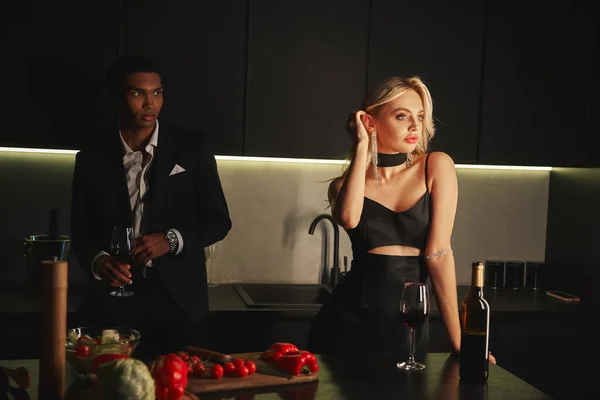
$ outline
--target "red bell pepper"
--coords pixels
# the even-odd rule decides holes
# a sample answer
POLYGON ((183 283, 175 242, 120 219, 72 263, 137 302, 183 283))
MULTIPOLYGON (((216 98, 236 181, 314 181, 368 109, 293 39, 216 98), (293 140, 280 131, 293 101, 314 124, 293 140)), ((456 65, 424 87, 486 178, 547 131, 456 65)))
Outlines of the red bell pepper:
POLYGON ((270 349, 272 353, 276 353, 278 352, 284 355, 296 353, 300 352, 299 351, 299 350, 295 345, 290 343, 276 342, 271 345, 270 349))
POLYGON ((163 356, 153 364, 152 371, 152 376, 154 377, 156 386, 156 396, 158 400, 176 400, 183 396, 186 387, 188 383, 188 375, 189 369, 188 364, 175 354, 168 354, 167 356, 163 356))
POLYGON ((287 373, 293 375, 298 375, 310 372, 310 368, 307 364, 307 359, 306 355, 300 354, 289 354, 283 356, 278 360, 276 362, 278 368, 287 373))
POLYGON ((306 358, 306 364, 311 372, 314 373, 318 372, 319 369, 317 361, 314 355, 311 353, 307 351, 301 351, 300 354, 304 355, 306 358))

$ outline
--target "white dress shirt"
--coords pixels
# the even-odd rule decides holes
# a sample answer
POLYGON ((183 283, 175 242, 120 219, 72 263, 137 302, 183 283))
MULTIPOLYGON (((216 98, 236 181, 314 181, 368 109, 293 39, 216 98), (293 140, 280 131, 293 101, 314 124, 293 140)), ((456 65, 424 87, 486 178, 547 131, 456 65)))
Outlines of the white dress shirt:
MULTIPOLYGON (((159 123, 157 119, 155 128, 146 147, 141 151, 133 151, 123 139, 121 132, 119 132, 124 151, 123 162, 128 190, 133 223, 134 237, 139 239, 144 233, 142 227, 142 219, 145 206, 147 205, 148 181, 147 173, 153 161, 155 151, 158 146, 159 123)), ((94 266, 100 257, 109 255, 107 251, 102 251, 96 255, 92 261, 92 272, 95 278, 99 280, 101 279, 95 272, 94 266)), ((175 233, 179 242, 176 254, 179 254, 183 249, 183 238, 178 230, 172 229, 175 233)), ((152 260, 146 264, 146 267, 152 267, 152 260)))

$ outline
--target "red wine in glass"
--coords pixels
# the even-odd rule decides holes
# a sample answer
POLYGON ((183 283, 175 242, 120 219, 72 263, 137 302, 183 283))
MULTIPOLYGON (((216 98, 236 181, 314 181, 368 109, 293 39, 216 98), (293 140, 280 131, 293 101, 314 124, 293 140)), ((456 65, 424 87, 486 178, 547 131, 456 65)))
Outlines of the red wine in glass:
POLYGON ((134 254, 133 250, 130 250, 118 248, 111 252, 111 258, 115 261, 120 263, 129 265, 133 262, 134 254))
POLYGON ((421 309, 409 308, 401 312, 402 318, 403 316, 405 326, 412 328, 418 328, 424 323, 428 316, 428 314, 425 310, 421 309))
POLYGON ((426 284, 418 282, 406 282, 403 287, 399 307, 399 311, 404 321, 404 324, 410 328, 410 350, 409 357, 407 361, 397 363, 397 368, 404 370, 421 370, 425 369, 425 365, 415 361, 414 357, 415 349, 415 328, 423 324, 428 317, 430 308, 429 296, 429 292, 426 284))
MULTIPOLYGON (((111 239, 111 258, 119 263, 131 265, 133 258, 135 247, 135 243, 133 229, 132 227, 114 226, 111 239)), ((119 288, 110 292, 110 296, 121 297, 126 297, 133 296, 134 292, 130 290, 126 290, 124 285, 120 285, 119 288)))

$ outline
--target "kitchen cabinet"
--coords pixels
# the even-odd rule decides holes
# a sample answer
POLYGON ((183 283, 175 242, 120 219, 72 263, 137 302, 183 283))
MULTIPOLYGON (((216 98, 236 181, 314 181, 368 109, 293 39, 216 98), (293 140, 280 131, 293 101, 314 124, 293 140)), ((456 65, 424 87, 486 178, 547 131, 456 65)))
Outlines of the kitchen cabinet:
POLYGON ((366 82, 366 70, 369 0, 346 0, 287 2, 272 0, 249 1, 248 63, 247 72, 245 156, 262 156, 343 159, 352 144, 344 129, 348 113, 358 108, 363 98, 366 82))
POLYGON ((39 0, 6 2, 0 15, 0 46, 2 50, 2 62, 0 66, 4 100, 0 146, 78 149, 91 137, 101 131, 103 126, 110 124, 111 108, 104 90, 103 79, 106 70, 118 52, 118 1, 114 0, 92 3, 76 1, 50 2, 39 0))
POLYGON ((491 323, 492 335, 490 341, 490 345, 499 365, 520 378, 558 399, 584 399, 598 398, 598 390, 595 382, 597 369, 593 365, 597 355, 595 332, 589 328, 589 314, 581 310, 554 316, 546 316, 542 317, 533 315, 526 319, 516 320, 509 317, 491 323))
POLYGON ((445 151, 458 163, 476 163, 479 123, 481 71, 483 49, 484 17, 484 2, 473 0, 462 0, 451 2, 440 0, 429 0, 417 2, 400 2, 392 0, 373 0, 370 23, 368 71, 368 83, 370 88, 386 76, 419 76, 428 86, 434 102, 434 120, 437 132, 432 142, 432 150, 445 151))
POLYGON ((165 90, 164 95, 165 101, 160 120, 206 133, 216 154, 242 155, 243 149, 244 92, 245 88, 246 24, 247 2, 232 0, 213 2, 168 2, 157 0, 133 0, 122 2, 122 52, 142 54, 154 58, 159 65, 165 90))
POLYGON ((597 37, 595 15, 592 11, 593 2, 576 1, 565 3, 558 7, 552 7, 541 3, 511 0, 507 1, 488 1, 482 94, 482 122, 478 163, 486 164, 578 166, 587 163, 589 147, 594 135, 590 128, 590 119, 593 115, 591 104, 592 96, 596 97, 591 85, 597 37))

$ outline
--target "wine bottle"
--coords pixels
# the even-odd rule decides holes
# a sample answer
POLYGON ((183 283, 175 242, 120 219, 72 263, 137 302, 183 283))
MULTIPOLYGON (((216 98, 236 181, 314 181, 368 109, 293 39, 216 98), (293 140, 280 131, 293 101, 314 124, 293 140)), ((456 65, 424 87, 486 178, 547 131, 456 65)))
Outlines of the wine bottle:
POLYGON ((461 380, 473 382, 484 382, 488 379, 489 355, 489 331, 490 309, 488 304, 483 295, 484 273, 484 262, 474 262, 472 265, 472 278, 470 291, 462 302, 461 328, 462 328, 460 357, 459 360, 459 372, 461 380))
POLYGON ((59 230, 59 214, 58 209, 54 208, 52 208, 49 213, 49 225, 48 229, 47 238, 49 240, 56 240, 60 239, 59 230))

